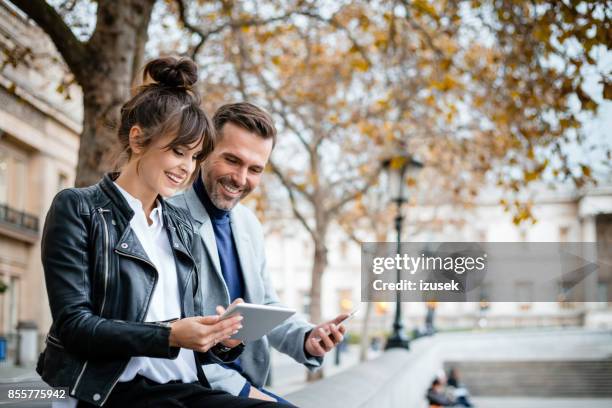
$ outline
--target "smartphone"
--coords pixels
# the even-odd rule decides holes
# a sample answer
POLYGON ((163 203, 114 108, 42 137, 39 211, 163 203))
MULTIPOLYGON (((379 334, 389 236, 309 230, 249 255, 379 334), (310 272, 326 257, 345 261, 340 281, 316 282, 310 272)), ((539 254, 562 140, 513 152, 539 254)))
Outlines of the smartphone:
MULTIPOLYGON (((344 319, 340 321, 337 325, 338 326, 341 324, 345 323, 350 320, 356 315, 359 310, 359 308, 356 308, 348 314, 344 319)), ((320 339, 319 340, 319 344, 322 346, 320 347, 324 347, 324 342, 320 339)), ((329 335, 330 333, 328 332, 327 334, 329 335)), ((332 337, 333 339, 333 334, 332 337)))
POLYGON ((341 324, 346 322, 350 320, 358 313, 359 309, 360 308, 355 308, 354 310, 349 313, 347 317, 342 320, 339 324, 341 324))

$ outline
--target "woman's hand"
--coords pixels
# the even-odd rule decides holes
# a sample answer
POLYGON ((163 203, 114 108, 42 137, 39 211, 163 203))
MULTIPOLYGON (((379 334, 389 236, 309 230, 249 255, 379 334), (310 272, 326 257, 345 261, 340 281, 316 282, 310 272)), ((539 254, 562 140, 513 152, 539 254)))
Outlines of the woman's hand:
POLYGON ((221 321, 218 316, 204 316, 190 317, 178 320, 171 324, 171 329, 169 338, 170 346, 189 349, 200 352, 206 352, 213 346, 222 341, 227 339, 242 327, 241 323, 242 317, 238 315, 221 321))

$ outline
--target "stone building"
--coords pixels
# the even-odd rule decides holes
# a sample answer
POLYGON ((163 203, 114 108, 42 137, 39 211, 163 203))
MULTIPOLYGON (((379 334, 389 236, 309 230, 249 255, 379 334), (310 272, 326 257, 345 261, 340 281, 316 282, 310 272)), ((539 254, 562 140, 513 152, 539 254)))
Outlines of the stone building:
MULTIPOLYGON (((482 326, 503 327, 585 326, 595 328, 612 328, 612 303, 608 302, 612 293, 612 185, 603 183, 598 187, 586 188, 580 191, 570 188, 549 189, 543 185, 532 188, 533 212, 538 221, 535 225, 514 226, 510 215, 504 211, 492 194, 485 192, 472 208, 466 209, 442 205, 434 208, 424 205, 410 208, 404 239, 411 242, 596 242, 605 250, 597 254, 598 268, 596 279, 590 282, 593 298, 600 300, 592 303, 546 302, 499 302, 487 304, 471 303, 437 303, 436 308, 436 324, 441 329, 462 329, 482 326), (420 229, 420 234, 410 235, 416 224, 430 226, 420 229)), ((285 230, 271 232, 266 239, 269 267, 282 301, 289 306, 306 313, 309 309, 309 295, 312 245, 309 237, 295 220, 287 219, 285 230)), ((361 303, 360 247, 349 240, 338 227, 331 229, 328 242, 329 264, 322 281, 321 309, 324 317, 331 317, 359 306, 361 313, 351 324, 353 330, 359 330, 366 306, 361 303)), ((373 332, 390 331, 395 306, 391 303, 375 303, 373 307, 370 326, 373 332)), ((423 326, 427 310, 426 303, 407 302, 402 305, 408 330, 423 326)), ((389 231, 388 241, 395 241, 394 231, 389 231)))
POLYGON ((0 335, 8 338, 8 360, 14 358, 16 328, 19 322, 34 322, 41 333, 46 332, 51 322, 40 258, 40 237, 45 215, 53 197, 61 189, 73 184, 76 165, 82 114, 80 90, 73 86, 60 93, 59 84, 66 80, 66 72, 57 53, 45 34, 11 5, 0 0, 0 46, 5 61, 9 52, 17 55, 29 48, 33 56, 21 55, 22 60, 16 67, 6 63, 0 73, 0 280, 6 287, 0 298, 0 335))

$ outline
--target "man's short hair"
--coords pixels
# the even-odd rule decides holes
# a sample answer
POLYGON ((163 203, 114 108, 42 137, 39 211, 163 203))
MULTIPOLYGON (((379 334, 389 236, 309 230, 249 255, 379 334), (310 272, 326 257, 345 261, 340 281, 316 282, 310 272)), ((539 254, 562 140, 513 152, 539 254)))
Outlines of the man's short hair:
POLYGON ((273 147, 276 143, 276 136, 277 132, 271 115, 263 109, 249 102, 239 102, 224 105, 219 108, 214 115, 213 120, 215 129, 220 138, 222 135, 221 129, 227 123, 231 123, 253 133, 265 139, 273 138, 273 147))

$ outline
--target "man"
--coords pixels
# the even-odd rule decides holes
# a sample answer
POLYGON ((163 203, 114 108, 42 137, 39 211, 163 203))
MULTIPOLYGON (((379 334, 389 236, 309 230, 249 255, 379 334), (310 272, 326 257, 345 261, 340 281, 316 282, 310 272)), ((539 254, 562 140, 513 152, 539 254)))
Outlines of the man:
MULTIPOLYGON (((269 114, 253 104, 242 102, 222 106, 215 114, 213 120, 218 139, 213 151, 203 164, 200 175, 186 192, 171 199, 172 203, 188 210, 195 221, 208 252, 208 256, 200 267, 201 280, 204 291, 202 302, 203 310, 207 312, 215 311, 215 306, 245 299, 249 303, 278 305, 279 301, 272 285, 266 266, 263 231, 259 222, 253 213, 239 202, 257 187, 274 146, 276 137, 276 130, 269 114)), ((342 341, 345 329, 340 323, 347 315, 340 315, 334 320, 315 326, 297 317, 290 318, 263 338, 248 344, 239 360, 229 365, 209 365, 204 367, 205 373, 212 387, 237 395, 267 400, 283 400, 262 388, 270 368, 269 345, 290 356, 310 369, 320 367, 324 355, 342 341)))

